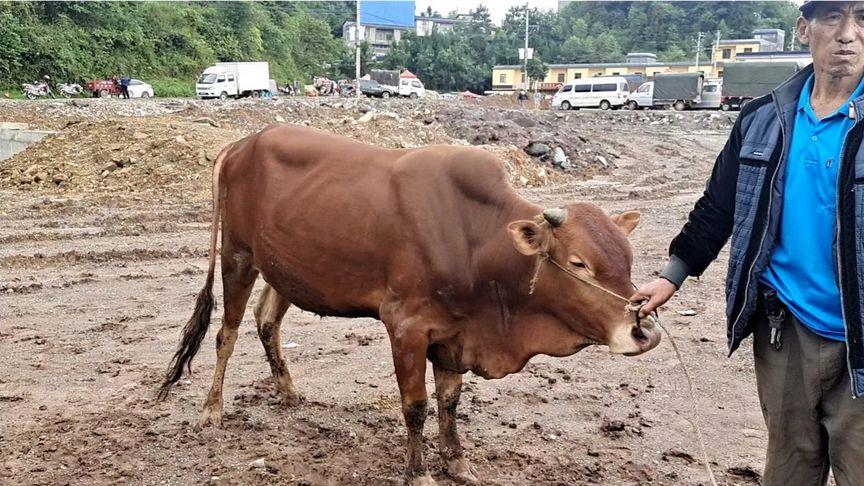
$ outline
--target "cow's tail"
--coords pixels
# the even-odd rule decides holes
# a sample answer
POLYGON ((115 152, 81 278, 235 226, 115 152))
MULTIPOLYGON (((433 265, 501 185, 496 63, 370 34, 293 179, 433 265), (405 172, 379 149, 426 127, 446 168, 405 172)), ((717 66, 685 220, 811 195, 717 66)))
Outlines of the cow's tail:
POLYGON ((179 347, 173 357, 168 371, 159 391, 158 398, 162 399, 166 398, 170 389, 182 376, 184 367, 191 371, 191 362, 197 353, 209 327, 212 312, 215 306, 215 301, 212 291, 214 279, 221 208, 220 193, 220 175, 223 162, 231 146, 231 144, 220 152, 214 164, 212 183, 212 215, 209 263, 207 278, 204 286, 198 294, 195 307, 192 315, 184 327, 179 347))

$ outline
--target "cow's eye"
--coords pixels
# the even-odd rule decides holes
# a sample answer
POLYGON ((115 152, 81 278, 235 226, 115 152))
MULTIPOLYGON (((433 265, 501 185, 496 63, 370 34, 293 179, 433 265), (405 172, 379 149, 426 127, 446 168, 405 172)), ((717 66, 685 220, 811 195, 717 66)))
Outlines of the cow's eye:
POLYGON ((573 267, 583 269, 587 268, 587 266, 584 262, 580 261, 571 261, 570 263, 573 267))

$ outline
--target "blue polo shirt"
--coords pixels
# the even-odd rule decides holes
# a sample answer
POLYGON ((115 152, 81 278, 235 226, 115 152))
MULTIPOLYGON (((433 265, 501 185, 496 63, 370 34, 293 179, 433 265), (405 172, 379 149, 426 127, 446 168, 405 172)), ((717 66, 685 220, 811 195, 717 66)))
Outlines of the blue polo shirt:
POLYGON ((845 137, 856 121, 850 115, 849 101, 864 93, 864 82, 860 83, 848 101, 843 103, 836 112, 819 120, 813 112, 810 101, 814 78, 812 74, 802 89, 798 102, 786 168, 781 222, 778 240, 771 255, 769 265, 760 279, 776 290, 779 298, 801 322, 815 333, 827 339, 846 341, 834 257, 834 238, 836 227, 836 209, 838 174, 842 147, 845 137))

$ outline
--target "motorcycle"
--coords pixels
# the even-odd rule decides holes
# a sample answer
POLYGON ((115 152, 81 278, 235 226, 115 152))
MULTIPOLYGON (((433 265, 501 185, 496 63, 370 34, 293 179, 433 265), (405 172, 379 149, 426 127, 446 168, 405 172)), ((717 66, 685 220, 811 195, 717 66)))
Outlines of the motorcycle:
POLYGON ((79 95, 83 93, 83 88, 81 85, 74 83, 59 83, 57 86, 59 92, 64 98, 68 98, 79 95))
POLYGON ((33 100, 40 97, 53 96, 48 85, 42 81, 38 83, 28 83, 22 84, 24 94, 28 99, 33 100))

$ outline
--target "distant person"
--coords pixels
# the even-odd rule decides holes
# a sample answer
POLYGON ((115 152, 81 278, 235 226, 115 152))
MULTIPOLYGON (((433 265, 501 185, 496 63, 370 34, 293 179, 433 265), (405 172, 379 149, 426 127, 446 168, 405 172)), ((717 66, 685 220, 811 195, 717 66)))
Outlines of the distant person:
POLYGON ((543 96, 539 91, 535 91, 533 94, 533 100, 534 108, 536 109, 540 109, 543 96))
POLYGON ((120 78, 120 93, 123 99, 129 99, 130 95, 128 89, 130 83, 130 79, 127 75, 120 78))
POLYGON ((520 92, 518 96, 519 106, 520 104, 520 109, 524 109, 524 106, 525 102, 528 98, 526 91, 523 89, 524 90, 520 90, 520 92))
POLYGON ((52 90, 50 85, 51 79, 49 75, 45 75, 44 74, 42 83, 44 84, 44 88, 47 96, 50 96, 51 98, 55 98, 55 96, 52 90))

